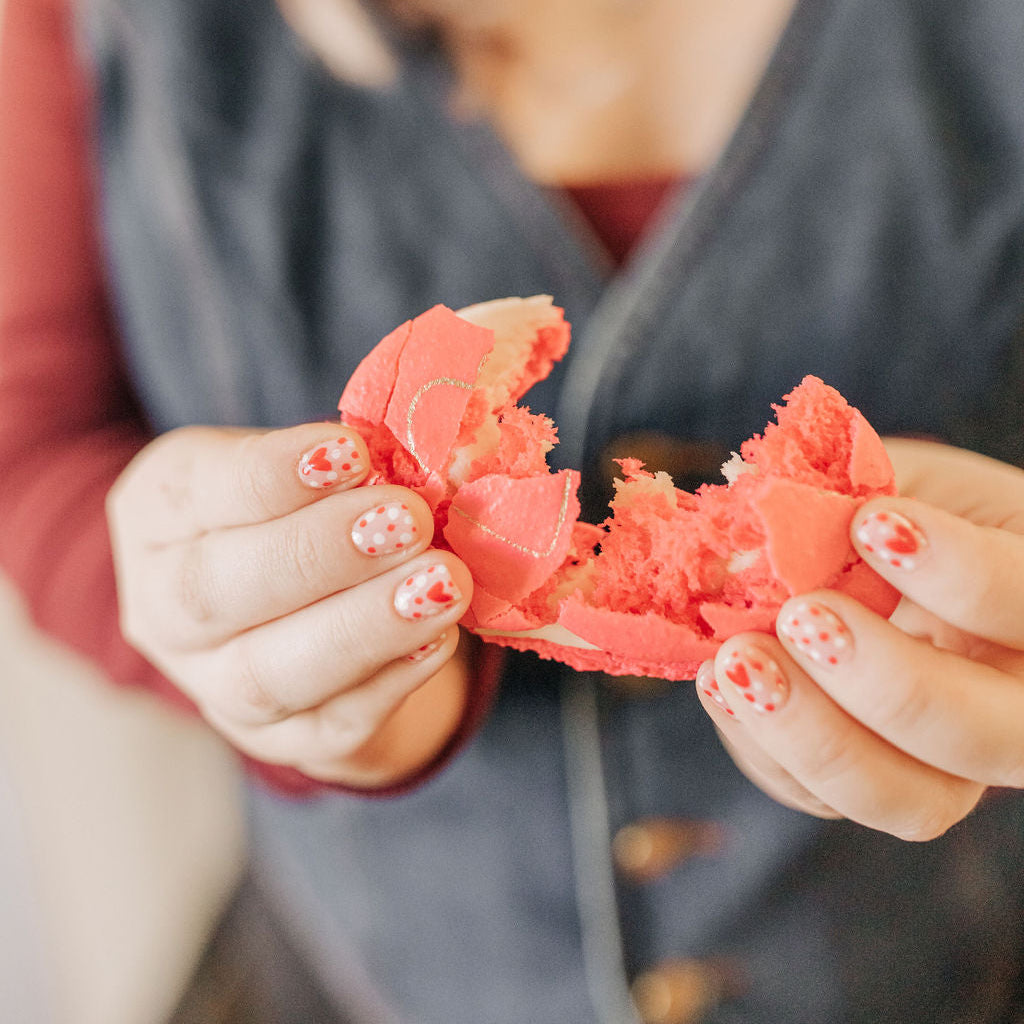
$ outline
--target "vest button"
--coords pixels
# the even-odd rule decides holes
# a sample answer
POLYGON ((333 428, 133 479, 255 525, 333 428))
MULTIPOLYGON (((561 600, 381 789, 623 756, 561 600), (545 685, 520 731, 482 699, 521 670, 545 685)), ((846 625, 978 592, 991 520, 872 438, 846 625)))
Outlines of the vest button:
POLYGON ((689 857, 712 854, 722 846, 722 828, 713 822, 677 820, 664 818, 649 818, 625 825, 615 835, 612 845, 613 859, 620 873, 634 882, 651 882, 664 876, 689 857))
POLYGON ((632 985, 631 992, 637 1012, 643 1024, 698 1024, 719 1002, 736 994, 739 990, 737 972, 724 963, 686 959, 679 959, 665 962, 639 976, 632 985))

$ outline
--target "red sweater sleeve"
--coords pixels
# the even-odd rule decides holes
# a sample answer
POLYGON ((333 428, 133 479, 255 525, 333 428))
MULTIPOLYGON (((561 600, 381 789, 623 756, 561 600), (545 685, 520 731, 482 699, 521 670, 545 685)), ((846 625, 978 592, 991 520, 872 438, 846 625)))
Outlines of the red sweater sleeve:
MULTIPOLYGON (((89 138, 91 123, 89 90, 75 57, 68 0, 6 0, 5 22, 0 37, 0 481, 0 566, 24 593, 34 619, 42 628, 100 665, 115 682, 147 687, 180 706, 192 707, 183 694, 124 640, 119 629, 115 577, 105 513, 106 494, 126 464, 151 437, 127 382, 108 308, 96 227, 89 138)), ((382 792, 400 793, 434 772, 478 727, 495 687, 497 661, 487 660, 462 725, 443 755, 416 778, 382 792)), ((297 795, 325 788, 293 770, 249 761, 249 768, 276 788, 297 795)))
POLYGON ((117 681, 147 686, 182 704, 186 699, 121 638, 104 506, 105 494, 121 470, 148 438, 146 427, 133 403, 119 359, 108 314, 96 237, 88 156, 88 95, 73 55, 71 19, 66 0, 6 0, 4 29, 0 38, 0 480, 0 565, 24 593, 33 617, 44 629, 100 664, 117 681))

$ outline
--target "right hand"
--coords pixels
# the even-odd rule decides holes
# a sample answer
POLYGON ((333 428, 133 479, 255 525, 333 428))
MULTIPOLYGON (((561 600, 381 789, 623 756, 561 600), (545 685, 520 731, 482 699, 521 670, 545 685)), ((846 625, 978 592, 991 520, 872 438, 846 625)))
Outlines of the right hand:
POLYGON ((434 525, 428 505, 412 491, 394 486, 360 487, 369 466, 365 444, 352 429, 321 423, 268 432, 190 426, 170 432, 148 445, 125 470, 108 497, 108 515, 115 556, 123 631, 127 639, 192 699, 209 722, 242 751, 264 762, 293 766, 315 779, 364 788, 383 787, 415 773, 437 756, 460 723, 467 701, 468 669, 455 654, 461 619, 473 591, 465 564, 449 552, 429 548, 434 525), (372 511, 384 538, 407 537, 381 545, 360 525, 372 511), (351 442, 332 462, 339 479, 326 478, 339 437, 351 442), (395 602, 402 592, 421 592, 424 604, 395 602), (412 617, 424 606, 433 614, 412 617))

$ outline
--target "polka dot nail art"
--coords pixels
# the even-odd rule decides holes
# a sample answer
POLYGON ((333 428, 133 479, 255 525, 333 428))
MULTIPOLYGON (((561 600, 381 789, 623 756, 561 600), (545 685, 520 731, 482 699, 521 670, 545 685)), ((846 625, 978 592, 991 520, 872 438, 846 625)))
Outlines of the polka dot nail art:
POLYGON ((354 545, 361 553, 372 556, 384 556, 401 550, 413 544, 418 537, 418 529, 409 507, 402 502, 392 501, 376 506, 363 512, 356 520, 351 532, 351 538, 354 545))
POLYGON ((856 529, 856 537, 864 546, 865 550, 880 557, 893 567, 906 570, 914 570, 927 546, 926 539, 919 529, 908 519, 896 512, 879 511, 867 515, 856 529))
POLYGON ((789 693, 789 683, 776 663, 760 651, 752 648, 731 651, 726 660, 725 675, 737 688, 743 698, 758 712, 769 713, 776 711, 785 703, 789 693))
POLYGON ((406 660, 410 662, 421 662, 425 660, 442 646, 446 638, 446 634, 442 633, 439 637, 421 646, 411 653, 406 656, 406 660))
POLYGON ((461 592, 453 580, 447 567, 443 564, 437 564, 419 570, 408 577, 399 585, 394 596, 394 607, 400 616, 409 620, 418 620, 428 618, 441 613, 461 598, 461 592))
POLYGON ((365 467, 361 454, 350 438, 342 434, 338 438, 320 445, 301 456, 298 468, 300 479, 307 486, 317 489, 324 489, 353 479, 361 475, 365 467))
POLYGON ((701 691, 729 715, 734 717, 735 713, 729 706, 721 692, 714 673, 713 662, 707 661, 702 664, 698 670, 696 678, 696 684, 701 691))
POLYGON ((792 606, 780 620, 778 626, 779 633, 807 657, 820 665, 835 666, 849 659, 853 653, 853 637, 850 631, 834 612, 817 603, 802 601, 792 606))

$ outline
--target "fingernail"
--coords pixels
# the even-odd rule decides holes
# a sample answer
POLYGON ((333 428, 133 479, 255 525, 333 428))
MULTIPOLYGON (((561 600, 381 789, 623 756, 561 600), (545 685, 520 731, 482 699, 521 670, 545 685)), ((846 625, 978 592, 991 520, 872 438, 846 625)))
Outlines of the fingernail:
POLYGON ((300 457, 298 469, 300 480, 308 486, 318 489, 328 488, 353 479, 361 475, 365 467, 361 453, 348 436, 340 434, 337 438, 321 444, 305 453, 300 457))
POLYGON ((427 658, 442 646, 447 634, 443 633, 432 641, 423 645, 413 652, 406 656, 406 660, 413 662, 421 662, 427 658))
POLYGON ((733 650, 726 658, 725 675, 733 683, 755 710, 764 713, 776 711, 785 703, 789 693, 788 682, 777 664, 760 650, 752 647, 733 650))
POLYGON ((821 665, 834 666, 848 660, 853 655, 853 637, 850 631, 838 616, 829 609, 815 602, 800 601, 788 607, 778 623, 778 632, 808 658, 821 665))
POLYGON ((418 530, 414 518, 408 506, 400 501, 391 501, 373 507, 363 512, 356 520, 351 532, 351 538, 354 545, 361 553, 373 556, 384 556, 403 549, 417 540, 418 530))
POLYGON ((447 567, 442 562, 422 569, 406 578, 397 589, 394 598, 394 606, 399 615, 406 619, 413 620, 428 618, 441 613, 461 598, 461 592, 453 580, 447 567))
POLYGON ((720 690, 714 671, 713 662, 709 660, 701 664, 696 675, 696 684, 703 693, 731 716, 735 716, 735 712, 730 708, 720 690))
POLYGON ((890 566, 906 570, 913 570, 919 564, 920 558, 927 548, 927 539, 915 524, 899 513, 890 511, 879 511, 867 515, 856 528, 856 537, 864 546, 867 551, 885 559, 890 566))

